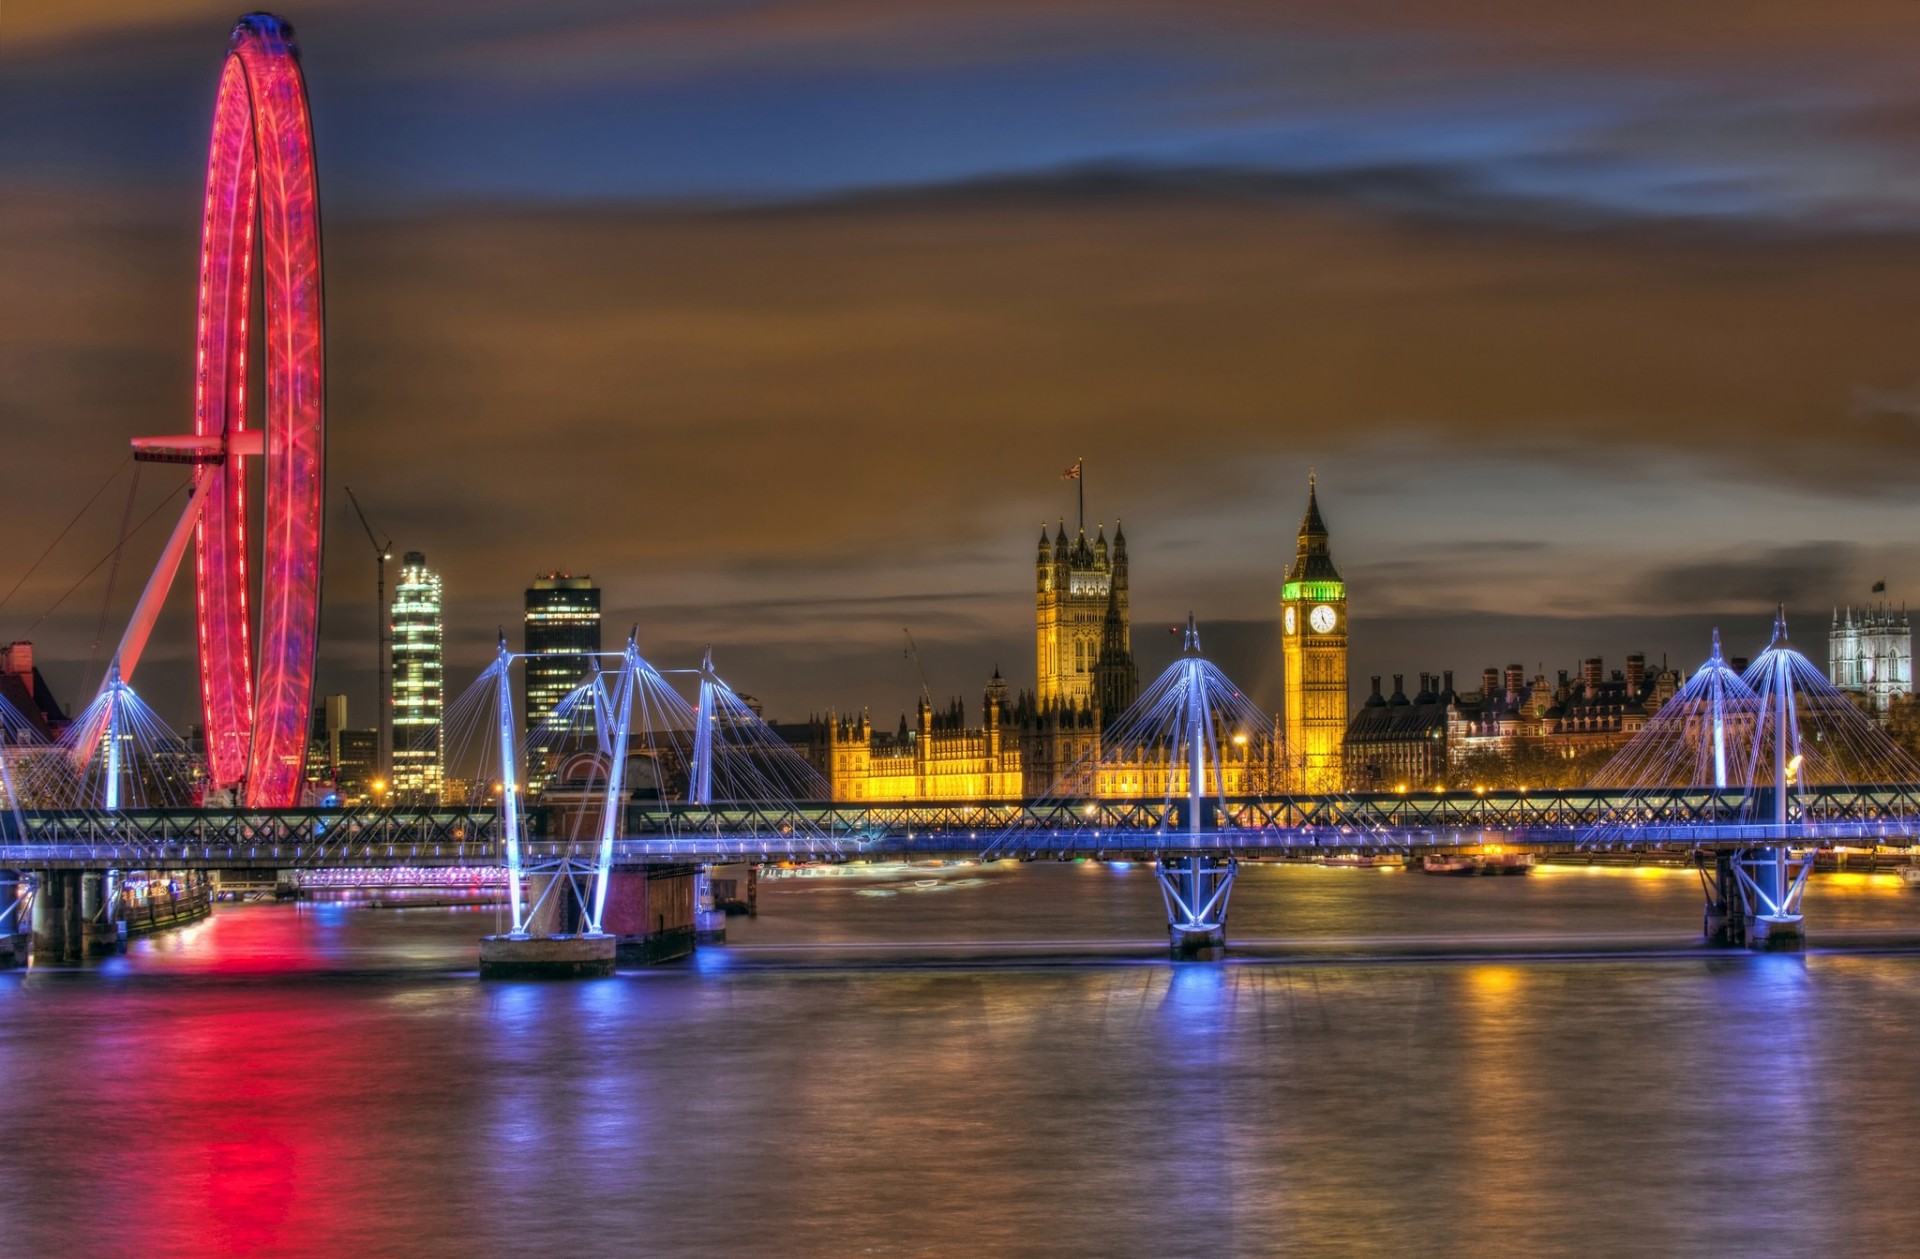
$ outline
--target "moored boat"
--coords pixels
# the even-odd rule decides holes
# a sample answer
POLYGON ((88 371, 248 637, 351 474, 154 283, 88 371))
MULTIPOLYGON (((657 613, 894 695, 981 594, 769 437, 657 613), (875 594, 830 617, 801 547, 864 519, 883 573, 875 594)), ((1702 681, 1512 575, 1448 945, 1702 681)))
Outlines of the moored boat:
POLYGON ((1524 875, 1530 872, 1534 864, 1534 856, 1530 853, 1489 853, 1485 854, 1437 854, 1425 856, 1422 865, 1423 872, 1431 875, 1461 877, 1474 876, 1524 875))

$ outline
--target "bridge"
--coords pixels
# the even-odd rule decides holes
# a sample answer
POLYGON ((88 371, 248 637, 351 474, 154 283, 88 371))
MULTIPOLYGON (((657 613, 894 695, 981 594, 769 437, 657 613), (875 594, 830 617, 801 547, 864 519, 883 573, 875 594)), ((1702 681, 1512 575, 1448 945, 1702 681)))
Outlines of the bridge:
MULTIPOLYGON (((848 861, 928 857, 1053 857, 1124 852, 1152 857, 1198 851, 1280 858, 1335 851, 1372 854, 1499 844, 1527 848, 1704 848, 1854 844, 1908 846, 1920 832, 1920 783, 1807 787, 1790 795, 1786 825, 1748 820, 1774 812, 1771 789, 1555 790, 1234 797, 1204 800, 1199 830, 1188 827, 1189 801, 1048 798, 1012 802, 628 804, 613 837, 614 862, 848 861)), ((30 809, 0 814, 0 868, 387 868, 506 864, 506 814, 501 807, 467 809, 327 808, 260 810, 213 808, 30 809)), ((568 837, 563 815, 537 804, 521 810, 522 852, 530 858, 595 855, 599 841, 568 837)))
MULTIPOLYGON (((1909 847, 1920 834, 1920 783, 1807 787, 1790 794, 1785 827, 1766 820, 1776 810, 1771 789, 1559 790, 1205 798, 1194 827, 1192 801, 1048 798, 994 803, 629 803, 606 847, 598 837, 571 836, 567 812, 540 804, 519 810, 520 842, 510 847, 508 809, 404 809, 80 808, 0 813, 0 890, 86 876, 109 880, 124 871, 360 871, 514 867, 536 871, 590 870, 609 881, 645 869, 741 863, 1105 858, 1155 862, 1170 878, 1197 869, 1229 887, 1235 862, 1311 859, 1335 854, 1402 855, 1500 849, 1545 855, 1597 848, 1692 854, 1715 869, 1707 910, 1722 937, 1742 937, 1757 913, 1739 915, 1740 869, 1779 863, 1796 911, 1815 849, 1832 845, 1909 847)), ((1209 933, 1209 950, 1224 947, 1224 898, 1209 933)), ((68 902, 86 904, 85 886, 69 889, 68 902)), ((1170 931, 1180 914, 1170 905, 1170 931)))

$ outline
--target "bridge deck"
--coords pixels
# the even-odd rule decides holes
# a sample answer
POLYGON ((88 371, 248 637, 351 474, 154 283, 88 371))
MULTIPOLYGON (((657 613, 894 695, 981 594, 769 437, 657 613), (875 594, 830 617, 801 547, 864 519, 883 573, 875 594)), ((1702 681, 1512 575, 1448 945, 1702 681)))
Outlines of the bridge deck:
MULTIPOLYGON (((1564 791, 1251 798, 1206 802, 1201 836, 1187 834, 1184 801, 1056 800, 982 804, 817 804, 778 809, 638 803, 628 808, 615 862, 960 858, 1204 852, 1278 858, 1335 851, 1385 852, 1494 843, 1538 851, 1584 846, 1728 848, 1837 843, 1907 847, 1920 832, 1920 783, 1803 790, 1792 796, 1787 829, 1753 821, 1772 814, 1771 793, 1681 789, 1634 792, 1564 791)), ((0 811, 0 868, 341 868, 499 864, 504 858, 504 824, 495 810, 270 810, 0 811)), ((564 859, 593 860, 598 844, 563 834, 566 819, 535 807, 523 849, 528 864, 564 859)))

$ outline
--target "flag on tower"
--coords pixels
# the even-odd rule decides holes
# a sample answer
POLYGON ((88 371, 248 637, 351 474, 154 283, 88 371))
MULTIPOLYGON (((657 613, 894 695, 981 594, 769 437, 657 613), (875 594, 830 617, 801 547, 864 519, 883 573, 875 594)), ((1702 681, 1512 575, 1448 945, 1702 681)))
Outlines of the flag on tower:
POLYGON ((1873 583, 1872 590, 1873 593, 1884 593, 1886 589, 1886 581, 1883 579, 1873 583))
POLYGON ((1082 474, 1082 469, 1083 459, 1077 459, 1075 463, 1061 474, 1061 479, 1080 479, 1082 474))

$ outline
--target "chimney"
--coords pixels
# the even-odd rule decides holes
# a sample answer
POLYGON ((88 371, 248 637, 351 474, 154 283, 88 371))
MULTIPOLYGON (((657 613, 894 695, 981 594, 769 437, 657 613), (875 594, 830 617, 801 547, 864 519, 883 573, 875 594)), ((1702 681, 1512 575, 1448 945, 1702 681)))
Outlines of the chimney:
POLYGON ((1581 668, 1582 688, 1589 697, 1597 696, 1603 675, 1603 660, 1599 656, 1583 660, 1581 668))
POLYGON ((1491 700, 1498 689, 1500 675, 1498 668, 1484 668, 1482 675, 1482 693, 1484 698, 1491 700))
POLYGON ((1372 675, 1370 680, 1371 682, 1371 698, 1377 700, 1381 700, 1381 687, 1382 679, 1380 675, 1372 675))
POLYGON ((1626 680, 1629 698, 1638 697, 1644 685, 1646 673, 1646 659, 1643 653, 1629 654, 1626 660, 1626 680))
POLYGON ((1403 683, 1404 679, 1404 674, 1394 674, 1393 678, 1395 686, 1392 698, 1403 703, 1406 702, 1403 683))
POLYGON ((29 641, 15 641, 0 651, 0 672, 31 679, 34 666, 33 657, 33 644, 29 641))
POLYGON ((1525 685, 1524 668, 1521 664, 1509 664, 1505 671, 1505 679, 1508 702, 1510 706, 1517 706, 1525 685))
POLYGON ((1453 680, 1453 673, 1450 669, 1442 672, 1442 677, 1443 681, 1441 690, 1443 695, 1451 695, 1454 693, 1453 680))

